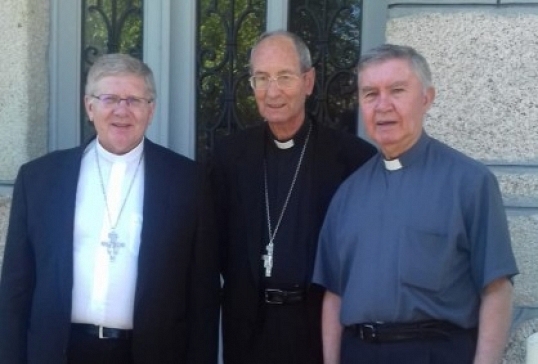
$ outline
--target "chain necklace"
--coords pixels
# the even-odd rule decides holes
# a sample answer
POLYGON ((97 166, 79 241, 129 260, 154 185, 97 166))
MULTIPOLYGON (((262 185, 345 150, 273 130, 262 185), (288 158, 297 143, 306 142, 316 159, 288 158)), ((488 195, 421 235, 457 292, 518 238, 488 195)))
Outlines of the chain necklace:
POLYGON ((110 230, 108 234, 109 241, 105 241, 101 242, 101 245, 107 248, 107 252, 109 256, 110 261, 114 262, 120 248, 124 247, 126 243, 119 242, 116 228, 121 217, 135 180, 144 155, 142 151, 135 170, 135 171, 130 183, 125 197, 118 213, 115 223, 113 223, 108 202, 108 198, 105 187, 97 149, 97 140, 94 151, 95 149, 95 154, 100 180, 100 184, 105 204, 110 230))
POLYGON ((266 254, 262 255, 262 259, 264 263, 265 273, 265 277, 271 277, 273 265, 274 241, 290 199, 292 192, 294 188, 308 143, 312 128, 312 124, 310 123, 308 131, 294 174, 292 181, 283 206, 273 232, 272 227, 269 204, 268 181, 267 164, 267 160, 264 158, 264 192, 265 202, 267 221, 269 242, 266 246, 266 254))

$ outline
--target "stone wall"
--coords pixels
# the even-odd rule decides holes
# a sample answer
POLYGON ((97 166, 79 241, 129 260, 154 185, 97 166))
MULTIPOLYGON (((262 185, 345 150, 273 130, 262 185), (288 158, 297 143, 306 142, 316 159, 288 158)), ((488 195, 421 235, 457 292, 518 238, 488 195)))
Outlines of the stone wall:
POLYGON ((509 11, 493 8, 442 7, 413 5, 416 11, 411 11, 413 7, 391 7, 387 29, 387 42, 411 45, 422 53, 430 63, 437 92, 436 100, 428 116, 425 127, 429 134, 487 164, 498 177, 507 210, 514 250, 521 274, 515 278, 515 313, 512 337, 505 359, 506 364, 524 363, 524 339, 538 328, 538 122, 538 102, 535 97, 538 86, 538 37, 538 14, 509 11))
POLYGON ((47 139, 49 80, 48 45, 50 21, 50 0, 3 0, 0 9, 0 41, 2 48, 0 55, 0 117, 0 143, 2 150, 0 154, 0 267, 2 261, 10 204, 9 190, 20 165, 47 152, 47 139))
POLYGON ((0 155, 0 183, 8 183, 14 179, 19 166, 23 163, 46 152, 47 138, 48 84, 48 63, 47 58, 49 27, 49 0, 3 0, 0 9, 0 41, 2 48, 0 55, 0 108, 0 144, 2 148, 0 155))

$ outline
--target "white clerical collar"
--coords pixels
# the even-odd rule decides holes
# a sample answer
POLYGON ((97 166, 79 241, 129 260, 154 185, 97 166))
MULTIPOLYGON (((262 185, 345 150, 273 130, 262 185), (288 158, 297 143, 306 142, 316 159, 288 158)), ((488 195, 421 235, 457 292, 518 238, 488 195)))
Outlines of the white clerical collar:
POLYGON ((403 167, 399 159, 397 158, 395 159, 390 160, 386 160, 384 159, 383 161, 386 169, 390 171, 395 171, 400 169, 403 168, 403 167))
POLYGON ((99 156, 108 161, 112 163, 117 162, 124 162, 129 163, 133 161, 138 161, 143 151, 144 143, 144 137, 142 140, 137 146, 127 153, 120 155, 115 154, 108 151, 103 147, 99 141, 97 136, 95 143, 99 156))
POLYGON ((294 140, 292 139, 289 140, 284 142, 281 142, 275 139, 274 138, 274 142, 277 148, 282 149, 289 149, 293 147, 294 145, 294 140))

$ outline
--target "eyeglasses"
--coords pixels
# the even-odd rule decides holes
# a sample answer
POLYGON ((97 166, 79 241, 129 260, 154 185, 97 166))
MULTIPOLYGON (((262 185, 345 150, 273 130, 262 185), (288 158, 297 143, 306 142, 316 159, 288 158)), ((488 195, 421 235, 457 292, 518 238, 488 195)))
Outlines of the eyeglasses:
POLYGON ((272 77, 265 75, 256 75, 249 78, 251 86, 254 90, 267 90, 269 87, 271 82, 275 81, 278 88, 281 89, 288 89, 294 87, 297 83, 300 77, 294 74, 284 74, 272 77))
POLYGON ((130 96, 125 98, 121 98, 120 96, 113 94, 103 94, 99 95, 92 95, 90 96, 100 101, 101 104, 105 107, 112 107, 120 105, 121 101, 125 101, 126 105, 131 108, 141 108, 148 104, 152 103, 155 100, 140 97, 130 96))

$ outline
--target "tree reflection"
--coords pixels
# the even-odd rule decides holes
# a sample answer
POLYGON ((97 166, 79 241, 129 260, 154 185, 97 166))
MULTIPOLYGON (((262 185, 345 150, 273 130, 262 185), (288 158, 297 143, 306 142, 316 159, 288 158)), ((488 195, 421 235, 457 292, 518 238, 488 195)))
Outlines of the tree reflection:
POLYGON ((356 121, 356 77, 354 71, 355 66, 359 59, 362 16, 362 2, 358 0, 290 0, 289 29, 302 37, 310 48, 317 74, 316 85, 313 96, 308 99, 307 108, 323 123, 332 127, 355 133, 357 128, 356 121))
POLYGON ((204 159, 212 148, 215 137, 232 133, 240 129, 259 123, 260 119, 256 109, 254 98, 248 82, 248 62, 250 48, 265 28, 266 10, 266 1, 260 0, 203 0, 199 2, 198 19, 197 65, 198 69, 197 136, 197 159, 204 159))

